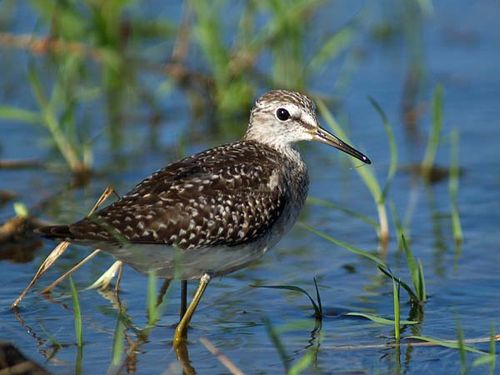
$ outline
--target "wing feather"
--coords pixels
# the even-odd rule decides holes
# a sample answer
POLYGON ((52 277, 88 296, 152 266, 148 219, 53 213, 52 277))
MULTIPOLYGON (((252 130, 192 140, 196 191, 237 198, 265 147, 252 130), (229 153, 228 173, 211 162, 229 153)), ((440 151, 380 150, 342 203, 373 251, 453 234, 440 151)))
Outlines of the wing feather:
POLYGON ((187 249, 223 245, 234 246, 253 241, 266 234, 283 212, 286 200, 286 191, 278 180, 282 166, 275 152, 264 152, 260 146, 258 152, 252 145, 234 147, 226 145, 207 151, 172 164, 154 174, 140 183, 130 192, 109 206, 97 212, 92 216, 69 226, 69 230, 76 239, 96 241, 123 242, 175 245, 183 249, 187 249))

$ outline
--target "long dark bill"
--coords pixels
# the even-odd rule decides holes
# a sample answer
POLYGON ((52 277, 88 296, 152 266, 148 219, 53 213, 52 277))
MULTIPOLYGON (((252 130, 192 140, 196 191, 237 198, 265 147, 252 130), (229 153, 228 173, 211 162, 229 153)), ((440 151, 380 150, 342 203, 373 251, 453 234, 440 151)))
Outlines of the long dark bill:
POLYGON ((320 127, 319 126, 315 135, 315 140, 326 144, 336 148, 354 157, 367 164, 371 164, 370 159, 362 153, 344 142, 334 135, 326 130, 320 127))

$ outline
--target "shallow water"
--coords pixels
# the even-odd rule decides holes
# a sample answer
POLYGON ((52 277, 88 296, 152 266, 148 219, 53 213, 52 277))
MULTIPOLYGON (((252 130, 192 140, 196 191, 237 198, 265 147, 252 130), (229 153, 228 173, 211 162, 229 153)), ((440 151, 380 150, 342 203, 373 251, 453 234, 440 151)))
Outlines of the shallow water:
MULTIPOLYGON (((499 331, 500 249, 500 154, 498 146, 500 139, 500 32, 497 26, 500 3, 492 1, 436 1, 434 15, 423 22, 425 74, 423 94, 427 108, 416 133, 406 132, 399 115, 408 54, 400 35, 385 45, 369 39, 359 41, 362 58, 344 90, 332 86, 327 78, 339 74, 340 64, 333 64, 312 80, 310 89, 328 94, 333 90, 342 96, 339 118, 348 120, 350 141, 369 155, 380 182, 385 180, 390 156, 383 125, 366 97, 371 96, 381 104, 395 128, 401 165, 421 160, 428 132, 430 99, 434 85, 440 81, 445 89, 443 139, 437 158, 438 165, 449 166, 449 133, 454 127, 460 130, 460 165, 464 171, 459 184, 459 205, 465 241, 458 250, 452 237, 447 179, 430 187, 399 171, 389 193, 401 217, 410 209, 410 224, 407 231, 414 254, 423 262, 429 299, 425 305, 423 322, 414 328, 406 327, 402 336, 416 334, 444 339, 456 339, 458 321, 466 339, 488 338, 492 324, 499 331)), ((309 373, 369 374, 374 373, 460 373, 460 352, 440 347, 402 347, 400 352, 386 345, 393 342, 393 329, 364 320, 339 316, 336 312, 359 311, 392 317, 392 284, 381 276, 373 264, 296 226, 276 247, 254 266, 212 281, 193 320, 188 348, 191 365, 199 374, 228 372, 198 339, 207 338, 245 373, 283 373, 283 362, 269 335, 269 324, 278 331, 290 366, 314 348, 318 349, 309 373), (318 278, 324 308, 335 313, 323 320, 320 334, 315 332, 315 323, 307 298, 294 292, 250 287, 254 285, 289 284, 314 292, 313 277, 318 278)), ((0 264, 0 339, 11 341, 28 356, 55 373, 104 373, 111 363, 116 314, 111 302, 96 291, 84 291, 114 260, 103 253, 73 276, 80 291, 84 328, 84 346, 80 358, 75 344, 73 316, 67 282, 50 302, 36 293, 28 293, 16 317, 8 307, 22 290, 54 244, 47 240, 31 261, 17 264, 5 259, 0 264), (54 352, 50 342, 51 336, 64 346, 54 352)), ((60 194, 41 214, 46 219, 59 222, 72 221, 85 213, 109 182, 122 194, 151 172, 176 158, 175 146, 180 136, 188 134, 187 154, 221 142, 213 137, 201 142, 192 134, 203 130, 190 128, 189 107, 183 97, 172 97, 163 109, 171 112, 156 134, 157 147, 149 147, 150 129, 137 123, 122 130, 128 142, 120 154, 112 155, 105 140, 96 140, 95 168, 105 168, 105 175, 94 178, 88 188, 60 194)), ((310 168, 311 196, 331 201, 376 219, 373 199, 353 168, 335 150, 313 143, 301 149, 310 168)), ((178 318, 179 284, 174 282, 167 297, 166 310, 146 342, 139 347, 135 365, 137 374, 182 372, 170 342, 178 318)), ((359 248, 375 252, 379 246, 373 227, 338 210, 308 204, 299 220, 359 248)), ((68 183, 68 175, 37 170, 0 171, 0 190, 15 191, 28 207, 57 192, 68 183)), ((0 159, 46 158, 47 150, 37 128, 1 120, 0 159)), ((33 100, 25 75, 26 54, 4 48, 2 70, 0 101, 11 105, 30 106, 33 100)), ((146 302, 147 278, 126 267, 121 285, 121 298, 134 325, 142 328, 147 322, 146 302)), ((39 283, 40 289, 91 250, 74 246, 39 283)), ((396 242, 392 237, 386 260, 393 272, 410 283, 404 255, 397 251, 396 242)), ((347 2, 339 2, 335 20, 342 25, 356 10, 347 2)), ((31 19, 23 18, 16 30, 31 32, 31 19)), ((0 208, 1 221, 13 215, 10 204, 0 208)), ((487 366, 470 368, 470 373, 486 374, 487 366)), ((404 320, 407 316, 406 294, 402 294, 404 320)), ((478 355, 467 354, 469 366, 478 355)), ((318 17, 320 25, 328 16, 327 12, 318 17)), ((475 347, 488 351, 488 342, 475 347)), ((129 330, 130 340, 137 339, 129 330)))

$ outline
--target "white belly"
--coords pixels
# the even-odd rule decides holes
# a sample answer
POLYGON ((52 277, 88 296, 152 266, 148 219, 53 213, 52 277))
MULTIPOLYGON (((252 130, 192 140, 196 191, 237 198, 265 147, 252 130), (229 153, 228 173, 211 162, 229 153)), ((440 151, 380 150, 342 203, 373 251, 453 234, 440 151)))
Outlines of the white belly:
POLYGON ((208 273, 214 276, 223 275, 243 268, 258 259, 263 255, 281 239, 284 234, 288 232, 295 222, 298 211, 292 211, 287 207, 282 216, 275 224, 268 235, 250 243, 236 246, 225 246, 189 249, 185 250, 166 245, 154 244, 140 244, 126 243, 120 246, 104 243, 94 244, 98 248, 111 254, 140 272, 146 273, 153 270, 158 277, 168 279, 199 279, 203 274, 208 273))
POLYGON ((254 242, 248 245, 229 247, 214 247, 188 250, 184 250, 165 245, 140 245, 128 244, 121 247, 108 248, 104 245, 101 249, 111 254, 140 272, 146 273, 153 270, 158 277, 169 279, 199 279, 203 274, 208 273, 215 276, 230 273, 246 266, 261 257, 270 247, 264 243, 254 242))

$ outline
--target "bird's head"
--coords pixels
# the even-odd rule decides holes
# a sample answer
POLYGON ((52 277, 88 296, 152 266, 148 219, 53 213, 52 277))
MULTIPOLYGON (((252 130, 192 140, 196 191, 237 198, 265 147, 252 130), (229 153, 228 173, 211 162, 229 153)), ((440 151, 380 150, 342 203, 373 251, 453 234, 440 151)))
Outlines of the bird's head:
POLYGON ((287 147, 296 142, 315 140, 327 144, 347 153, 368 164, 372 163, 366 156, 347 144, 331 133, 321 127, 316 115, 316 106, 311 99, 301 93, 283 90, 274 90, 265 94, 258 99, 251 113, 249 125, 244 138, 264 143, 276 148, 287 147))

